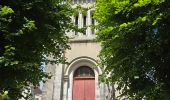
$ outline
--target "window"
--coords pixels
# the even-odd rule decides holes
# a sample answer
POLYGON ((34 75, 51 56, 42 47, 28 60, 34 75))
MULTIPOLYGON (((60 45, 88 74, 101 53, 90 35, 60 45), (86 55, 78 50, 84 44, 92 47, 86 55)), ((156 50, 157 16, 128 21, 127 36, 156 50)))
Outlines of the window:
POLYGON ((81 77, 82 79, 82 77, 86 78, 89 77, 87 78, 92 77, 93 78, 95 76, 93 70, 90 68, 86 66, 82 66, 76 70, 74 74, 74 77, 77 78, 81 77))
POLYGON ((84 16, 83 19, 83 27, 86 27, 86 16, 84 16))
POLYGON ((92 29, 91 30, 93 35, 95 32, 93 25, 94 26, 95 25, 95 21, 93 17, 93 13, 91 13, 91 21, 92 29))
MULTIPOLYGON (((75 19, 75 24, 77 27, 78 29, 78 16, 76 16, 75 19)), ((75 32, 75 36, 76 35, 79 33, 75 32)))
POLYGON ((75 25, 78 25, 78 16, 76 16, 75 19, 75 25))
MULTIPOLYGON (((83 17, 83 27, 86 27, 86 18, 88 17, 84 16, 83 17)), ((86 35, 86 30, 84 30, 83 34, 86 35)))

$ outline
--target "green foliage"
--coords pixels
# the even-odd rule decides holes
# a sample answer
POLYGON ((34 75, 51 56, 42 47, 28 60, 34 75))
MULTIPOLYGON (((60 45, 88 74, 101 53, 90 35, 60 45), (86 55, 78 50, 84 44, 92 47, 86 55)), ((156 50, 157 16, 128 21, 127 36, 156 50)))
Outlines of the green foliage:
POLYGON ((71 25, 70 20, 70 15, 72 14, 72 10, 70 6, 66 1, 56 0, 1 0, 0 7, 0 71, 1 75, 0 76, 0 93, 3 93, 4 91, 8 91, 8 96, 13 100, 18 100, 18 98, 22 97, 22 92, 27 86, 32 85, 37 86, 39 83, 39 81, 46 81, 43 79, 51 77, 49 73, 45 73, 41 67, 42 62, 60 63, 64 63, 64 58, 62 57, 64 50, 70 48, 67 44, 69 38, 65 35, 65 31, 69 29, 71 25), (49 55, 52 59, 48 59, 49 55))
POLYGON ((2 93, 4 94, 0 94, 0 100, 10 100, 10 98, 8 96, 8 92, 6 91, 4 92, 2 93))
POLYGON ((112 82, 118 84, 117 90, 121 90, 121 97, 125 96, 131 100, 140 100, 144 99, 149 100, 170 100, 170 39, 170 32, 169 28, 170 24, 170 0, 97 0, 95 16, 94 16, 99 23, 98 28, 99 32, 97 33, 99 41, 101 41, 102 45, 102 49, 100 54, 101 64, 106 66, 104 74, 102 78, 104 82, 112 82), (105 74, 110 74, 110 77, 105 77, 105 74))

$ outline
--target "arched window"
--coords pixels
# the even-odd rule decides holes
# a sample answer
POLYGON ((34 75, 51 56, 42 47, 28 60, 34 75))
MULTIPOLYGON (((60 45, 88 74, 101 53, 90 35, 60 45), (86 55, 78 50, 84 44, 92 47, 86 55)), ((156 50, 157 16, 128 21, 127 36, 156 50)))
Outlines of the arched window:
POLYGON ((79 67, 77 70, 76 70, 74 74, 74 78, 94 78, 95 76, 94 72, 93 71, 90 67, 84 66, 79 67))

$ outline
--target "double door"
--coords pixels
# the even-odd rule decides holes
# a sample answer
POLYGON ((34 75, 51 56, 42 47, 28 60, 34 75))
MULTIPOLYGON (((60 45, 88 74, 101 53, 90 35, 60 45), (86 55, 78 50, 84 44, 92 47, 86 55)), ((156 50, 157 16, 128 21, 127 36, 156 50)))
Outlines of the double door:
POLYGON ((71 100, 95 100, 95 79, 93 78, 85 78, 81 79, 82 78, 78 79, 74 79, 73 86, 73 94, 72 98, 74 98, 71 100))

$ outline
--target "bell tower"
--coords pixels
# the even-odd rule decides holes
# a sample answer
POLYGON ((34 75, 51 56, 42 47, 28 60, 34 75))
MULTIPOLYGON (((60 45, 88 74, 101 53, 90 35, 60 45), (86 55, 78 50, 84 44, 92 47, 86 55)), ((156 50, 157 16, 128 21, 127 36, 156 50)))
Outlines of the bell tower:
POLYGON ((91 27, 92 26, 97 24, 97 23, 93 18, 93 13, 95 9, 91 7, 93 7, 95 3, 95 1, 93 0, 71 0, 73 4, 73 7, 76 7, 76 5, 80 5, 83 8, 91 8, 93 9, 88 9, 85 13, 80 11, 74 16, 71 16, 72 22, 80 28, 85 28, 84 32, 79 32, 71 31, 66 33, 69 37, 70 39, 69 44, 71 48, 71 50, 66 50, 64 55, 67 59, 68 64, 64 64, 53 65, 49 64, 47 68, 47 72, 51 72, 54 76, 44 85, 43 100, 115 100, 111 97, 113 97, 113 92, 114 92, 111 85, 106 84, 102 83, 99 81, 99 77, 102 73, 102 68, 97 63, 99 51, 101 50, 100 43, 96 41, 95 42, 96 35, 94 34, 98 31, 91 27))

